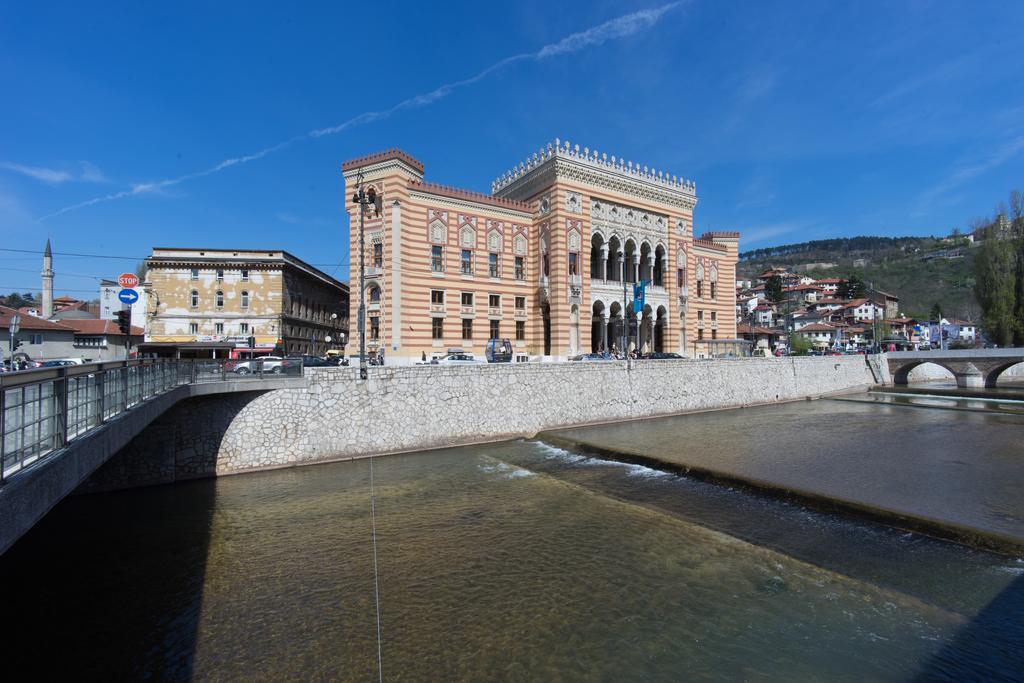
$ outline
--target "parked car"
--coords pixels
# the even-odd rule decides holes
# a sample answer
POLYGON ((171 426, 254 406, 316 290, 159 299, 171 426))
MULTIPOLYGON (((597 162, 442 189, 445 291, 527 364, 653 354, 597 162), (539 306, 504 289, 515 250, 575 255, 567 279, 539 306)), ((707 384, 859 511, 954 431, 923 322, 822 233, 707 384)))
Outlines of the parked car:
POLYGON ((259 372, 277 374, 282 373, 288 361, 278 356, 265 356, 260 358, 248 360, 238 361, 230 370, 236 374, 243 375, 259 372))
POLYGON ((300 357, 290 358, 288 360, 301 361, 302 367, 322 367, 330 365, 326 359, 316 356, 305 355, 300 357))
POLYGON ((655 360, 676 359, 680 359, 684 358, 680 354, 672 352, 655 352, 644 355, 642 359, 655 360))
POLYGON ((70 360, 60 359, 56 359, 43 362, 42 367, 46 368, 57 367, 61 367, 74 365, 78 364, 70 360))
POLYGON ((583 362, 596 361, 604 361, 615 360, 612 356, 601 353, 591 353, 589 354, 585 354, 579 357, 578 356, 578 360, 583 362))
POLYGON ((456 365, 479 364, 479 362, 472 353, 456 353, 454 354, 450 354, 434 362, 434 364, 443 365, 456 365))

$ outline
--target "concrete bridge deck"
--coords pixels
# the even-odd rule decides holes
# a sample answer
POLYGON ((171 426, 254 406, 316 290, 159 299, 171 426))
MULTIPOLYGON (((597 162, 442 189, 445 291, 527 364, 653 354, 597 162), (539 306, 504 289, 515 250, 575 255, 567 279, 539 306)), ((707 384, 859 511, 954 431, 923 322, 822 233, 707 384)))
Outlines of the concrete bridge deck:
POLYGON ((1006 348, 1002 349, 981 349, 890 352, 885 356, 894 385, 907 385, 910 371, 921 364, 930 363, 941 366, 953 373, 958 387, 965 388, 995 387, 999 375, 1014 365, 1024 362, 1024 348, 1006 348))
POLYGON ((229 371, 223 361, 170 360, 166 361, 121 361, 0 375, 0 554, 160 415, 183 399, 204 395, 298 388, 306 386, 300 363, 284 370, 238 374, 229 371))

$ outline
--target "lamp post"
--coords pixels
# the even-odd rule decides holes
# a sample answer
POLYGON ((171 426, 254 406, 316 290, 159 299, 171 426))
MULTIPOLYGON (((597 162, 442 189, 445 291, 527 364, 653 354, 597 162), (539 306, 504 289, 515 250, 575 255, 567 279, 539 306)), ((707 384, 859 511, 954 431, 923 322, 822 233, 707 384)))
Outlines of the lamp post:
POLYGON ((383 204, 382 194, 378 194, 372 185, 367 192, 363 190, 363 174, 360 169, 357 178, 357 190, 353 196, 352 201, 359 206, 360 215, 359 236, 359 286, 360 302, 358 312, 358 322, 360 341, 360 379, 366 380, 368 376, 366 353, 365 324, 366 303, 365 298, 365 263, 364 252, 365 248, 364 229, 365 213, 368 206, 373 206, 376 216, 380 217, 383 204))

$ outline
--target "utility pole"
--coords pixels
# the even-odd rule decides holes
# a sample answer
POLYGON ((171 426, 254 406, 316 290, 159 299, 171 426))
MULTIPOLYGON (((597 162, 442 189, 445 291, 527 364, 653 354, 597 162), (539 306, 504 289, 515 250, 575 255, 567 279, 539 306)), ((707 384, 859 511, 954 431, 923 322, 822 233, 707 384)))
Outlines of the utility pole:
POLYGON ((352 201, 359 206, 360 215, 359 234, 359 260, 360 264, 359 277, 359 290, 360 300, 357 323, 359 328, 360 342, 360 379, 364 380, 368 378, 365 331, 366 306, 365 297, 365 238, 364 227, 366 207, 373 205, 377 217, 381 216, 383 201, 382 194, 377 194, 376 189, 371 186, 368 191, 364 192, 363 187, 363 174, 360 169, 357 178, 357 190, 353 196, 352 201))

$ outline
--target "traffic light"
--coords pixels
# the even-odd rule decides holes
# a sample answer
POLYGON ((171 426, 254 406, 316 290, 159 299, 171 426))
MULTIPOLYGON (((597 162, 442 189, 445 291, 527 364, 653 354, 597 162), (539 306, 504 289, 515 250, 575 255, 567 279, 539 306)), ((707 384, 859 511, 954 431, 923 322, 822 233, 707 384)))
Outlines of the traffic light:
POLYGON ((255 348, 256 344, 256 340, 254 336, 250 335, 247 340, 248 348, 252 349, 255 348))
POLYGON ((130 336, 131 320, 131 313, 130 308, 126 310, 121 310, 116 312, 116 318, 119 329, 122 334, 126 336, 130 336))

